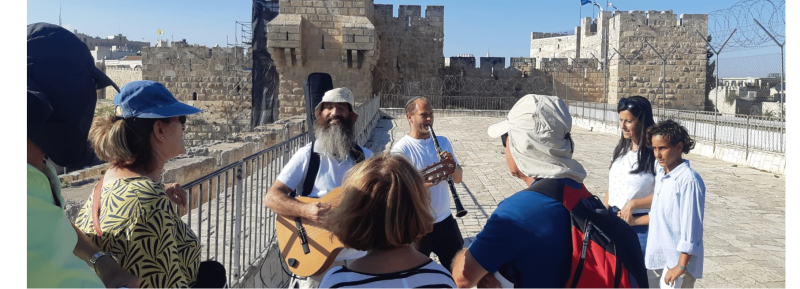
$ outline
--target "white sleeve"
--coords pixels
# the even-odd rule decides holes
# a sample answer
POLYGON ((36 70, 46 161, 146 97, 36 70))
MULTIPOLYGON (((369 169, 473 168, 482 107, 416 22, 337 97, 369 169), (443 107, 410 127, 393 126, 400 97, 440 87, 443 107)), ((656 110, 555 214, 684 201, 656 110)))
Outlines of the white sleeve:
POLYGON ((310 159, 310 144, 297 151, 283 168, 277 179, 293 190, 296 190, 301 182, 304 178, 310 159))

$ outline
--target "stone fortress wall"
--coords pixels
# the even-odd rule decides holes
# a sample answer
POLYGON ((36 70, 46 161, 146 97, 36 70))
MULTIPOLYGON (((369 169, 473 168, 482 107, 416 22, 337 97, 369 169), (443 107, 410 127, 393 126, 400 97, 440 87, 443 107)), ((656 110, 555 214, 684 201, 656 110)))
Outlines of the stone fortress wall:
POLYGON ((197 45, 188 45, 185 41, 173 42, 171 46, 147 47, 142 49, 143 62, 142 79, 160 82, 179 100, 204 110, 199 114, 190 116, 184 138, 187 147, 228 139, 234 133, 249 131, 251 107, 251 75, 252 59, 242 47, 209 47, 197 45))
POLYGON ((365 102, 379 92, 385 83, 402 83, 404 79, 417 79, 439 76, 443 63, 443 34, 444 6, 427 6, 425 18, 421 16, 421 6, 399 5, 398 17, 393 17, 393 6, 376 4, 369 0, 306 1, 280 0, 280 14, 268 24, 268 46, 277 66, 280 77, 280 118, 305 114, 304 85, 309 74, 316 72, 328 73, 332 76, 334 87, 348 87, 355 93, 357 103, 365 102))
POLYGON ((391 83, 402 83, 407 80, 413 80, 424 79, 441 76, 441 70, 444 66, 443 44, 444 38, 444 6, 425 6, 425 17, 421 17, 421 7, 414 5, 398 5, 398 17, 393 17, 393 5, 375 4, 375 24, 378 35, 378 47, 380 51, 380 57, 373 72, 373 94, 377 94, 387 85, 391 83))
MULTIPOLYGON (((131 81, 142 80, 142 70, 135 70, 131 68, 124 68, 106 67, 104 70, 105 74, 117 84, 120 88, 131 81)), ((103 93, 98 96, 107 100, 112 100, 117 93, 115 89, 110 87, 102 89, 103 93)))
MULTIPOLYGON (((702 110, 705 97, 706 44, 700 34, 707 35, 708 14, 683 14, 679 16, 669 11, 619 11, 613 14, 609 12, 600 12, 596 19, 586 18, 582 19, 582 26, 576 28, 576 35, 572 36, 549 35, 544 33, 532 33, 531 48, 531 57, 539 59, 550 58, 566 58, 571 65, 571 58, 591 60, 596 62, 592 56, 601 61, 607 49, 609 57, 608 102, 613 103, 622 97, 629 95, 641 95, 647 97, 655 107, 664 105, 668 108, 692 110, 702 110), (662 60, 659 55, 666 57, 674 47, 675 51, 667 59, 666 75, 662 74, 662 60), (629 79, 627 62, 614 52, 614 48, 631 62, 629 79), (665 80, 665 89, 662 95, 661 82, 663 76, 665 80), (572 46, 560 44, 567 41, 573 41, 572 46), (659 53, 654 52, 646 43, 652 45, 659 53), (638 51, 642 51, 637 58, 632 58, 638 51), (631 80, 628 87, 626 80, 631 80)), ((586 83, 602 83, 602 73, 590 73, 587 77, 586 83)), ((571 82, 574 71, 583 69, 577 68, 570 73, 570 81, 566 80, 566 72, 560 82, 571 82)))

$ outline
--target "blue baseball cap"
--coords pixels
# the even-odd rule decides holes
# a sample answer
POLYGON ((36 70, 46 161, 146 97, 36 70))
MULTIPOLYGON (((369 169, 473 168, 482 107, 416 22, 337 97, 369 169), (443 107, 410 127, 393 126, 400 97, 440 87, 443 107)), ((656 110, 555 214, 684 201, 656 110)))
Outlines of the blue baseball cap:
POLYGON ((182 103, 175 98, 162 84, 154 81, 143 80, 141 81, 133 81, 123 86, 120 92, 114 97, 115 111, 116 115, 123 118, 167 118, 193 114, 201 112, 201 110, 192 106, 182 103))

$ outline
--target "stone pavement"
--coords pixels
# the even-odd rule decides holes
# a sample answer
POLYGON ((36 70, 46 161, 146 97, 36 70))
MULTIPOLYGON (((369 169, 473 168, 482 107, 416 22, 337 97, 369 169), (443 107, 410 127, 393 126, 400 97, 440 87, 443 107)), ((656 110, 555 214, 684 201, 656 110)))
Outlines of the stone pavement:
MULTIPOLYGON (((769 173, 746 167, 739 167, 720 160, 689 154, 684 157, 691 161, 691 165, 703 178, 707 189, 704 222, 704 240, 705 246, 704 277, 696 282, 697 288, 736 287, 785 287, 785 176, 769 173)), ((466 247, 481 229, 500 201, 526 187, 522 181, 509 174, 499 139, 490 139, 486 133, 488 126, 505 118, 483 117, 439 117, 434 121, 437 135, 446 136, 453 145, 456 157, 464 170, 463 182, 456 185, 461 201, 469 212, 467 216, 458 219, 466 247)), ((594 132, 575 126, 572 133, 576 145, 574 158, 583 164, 587 172, 586 187, 602 199, 607 189, 608 181, 608 168, 612 152, 618 139, 617 135, 594 132)), ((409 131, 407 120, 402 118, 394 119, 381 119, 366 147, 377 153, 386 151, 409 131)))

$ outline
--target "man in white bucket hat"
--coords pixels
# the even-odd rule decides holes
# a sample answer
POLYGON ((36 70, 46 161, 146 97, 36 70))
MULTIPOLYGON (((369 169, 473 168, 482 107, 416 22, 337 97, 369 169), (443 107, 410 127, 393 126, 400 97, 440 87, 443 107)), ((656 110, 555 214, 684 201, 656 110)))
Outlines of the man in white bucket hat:
MULTIPOLYGON (((526 190, 511 196, 502 201, 469 247, 459 252, 453 261, 452 274, 459 288, 470 288, 481 282, 481 287, 501 287, 492 273, 498 272, 519 287, 546 287, 553 288, 564 287, 570 274, 571 248, 570 214, 563 204, 548 196, 538 193, 530 193, 526 190)), ((538 179, 555 179, 567 186, 580 189, 586 173, 582 165, 573 159, 574 144, 570 135, 572 120, 565 103, 556 96, 535 95, 530 94, 521 98, 508 113, 507 119, 488 127, 489 136, 495 138, 500 137, 505 148, 505 156, 510 173, 530 186, 538 179)))
MULTIPOLYGON (((350 89, 342 87, 327 91, 315 109, 316 121, 314 125, 315 140, 298 150, 284 167, 277 179, 265 195, 264 204, 278 214, 287 217, 300 217, 313 222, 320 222, 323 216, 329 212, 331 204, 319 202, 305 203, 295 200, 293 195, 319 198, 341 185, 346 172, 357 163, 374 155, 370 150, 356 143, 354 128, 358 116, 354 110, 354 96, 350 89)), ((347 248, 340 251, 330 268, 347 264, 347 261, 365 256, 366 252, 347 248)), ((298 281, 301 288, 316 288, 325 272, 298 281)))

